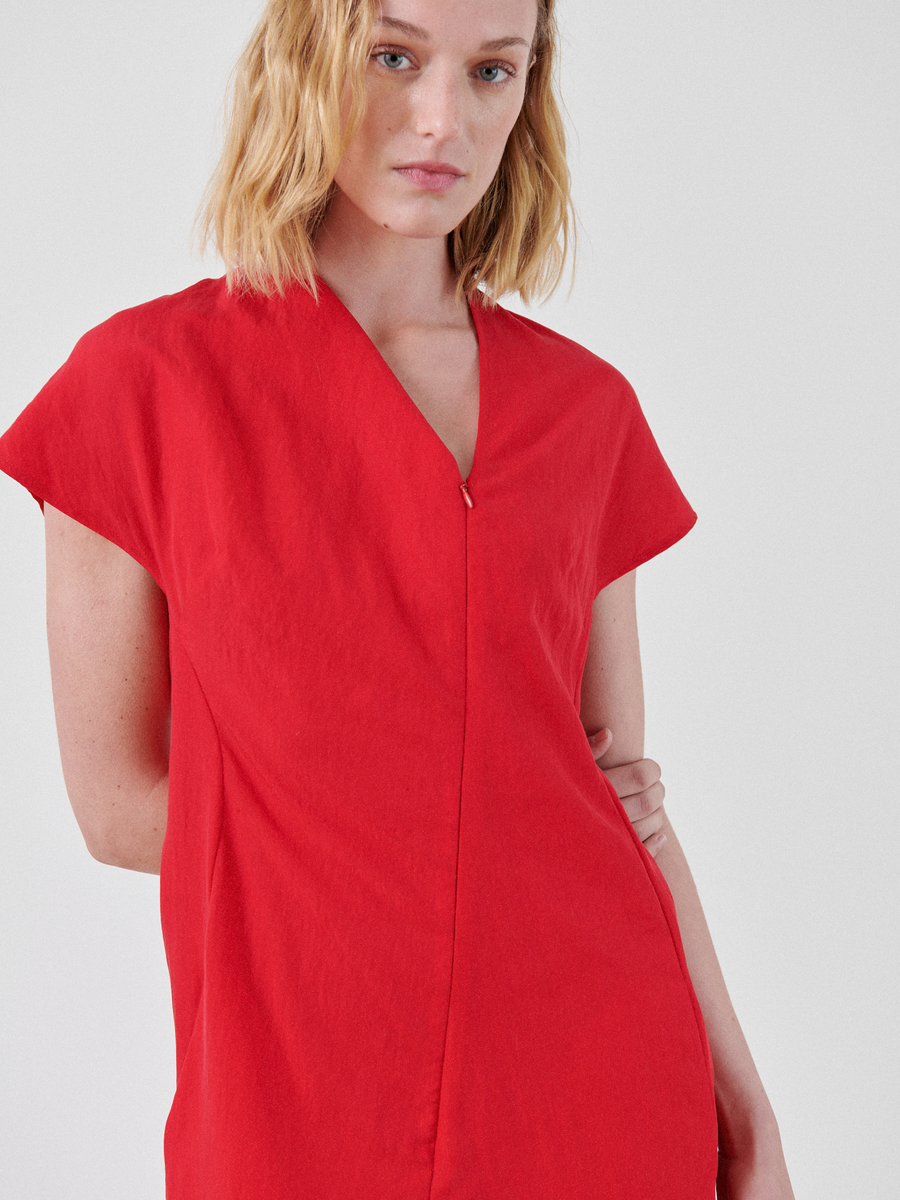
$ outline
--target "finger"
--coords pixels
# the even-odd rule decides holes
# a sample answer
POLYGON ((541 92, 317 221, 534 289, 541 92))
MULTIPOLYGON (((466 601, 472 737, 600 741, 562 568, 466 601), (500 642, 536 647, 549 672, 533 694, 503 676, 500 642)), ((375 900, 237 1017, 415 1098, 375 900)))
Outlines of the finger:
POLYGON ((666 823, 666 813, 664 808, 661 806, 647 816, 632 820, 631 822, 641 841, 645 841, 654 834, 660 831, 666 823))
POLYGON ((620 801, 630 820, 634 823, 660 810, 665 798, 665 788, 660 780, 645 791, 620 797, 620 801))
POLYGON ((636 762, 606 769, 605 774, 621 799, 627 796, 644 792, 659 783, 661 776, 661 767, 654 761, 647 758, 636 762))
POLYGON ((633 825, 639 840, 654 858, 667 840, 665 831, 657 827, 657 822, 650 819, 647 824, 641 823, 633 825))
POLYGON ((654 859, 667 841, 664 834, 659 833, 653 835, 642 843, 654 859))
POLYGON ((593 756, 596 760, 602 757, 608 750, 612 742, 613 737, 612 733, 609 729, 604 727, 599 730, 588 738, 588 740, 593 756))

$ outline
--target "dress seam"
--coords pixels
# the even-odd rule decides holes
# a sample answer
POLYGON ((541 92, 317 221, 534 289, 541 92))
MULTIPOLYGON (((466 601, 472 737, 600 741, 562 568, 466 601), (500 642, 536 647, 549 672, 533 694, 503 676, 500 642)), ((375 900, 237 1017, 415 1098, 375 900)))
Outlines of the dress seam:
POLYGON ((182 652, 198 687, 215 733, 218 753, 221 784, 219 791, 218 818, 215 847, 210 864, 207 879, 207 901, 210 898, 221 845, 224 822, 225 765, 222 739, 216 719, 197 669, 184 640, 176 630, 172 631, 178 638, 182 652))
MULTIPOLYGON (((170 626, 170 639, 177 638, 182 653, 198 688, 215 733, 219 759, 220 781, 218 800, 218 827, 216 831, 215 847, 210 861, 205 890, 205 912, 202 941, 203 951, 200 986, 196 1009, 193 1014, 190 1029, 176 1076, 176 1095, 173 1099, 172 1109, 178 1096, 177 1091, 183 1069, 194 1041, 206 1001, 206 962, 211 902, 224 826, 224 795, 225 785, 224 756, 220 731, 196 667, 183 639, 175 626, 170 626)), ((162 875, 160 885, 160 914, 164 929, 168 924, 164 918, 163 908, 162 875)))
POLYGON ((465 516, 465 577, 464 590, 465 614, 464 627, 465 665, 463 687, 463 720, 459 799, 457 830, 457 846, 455 872, 453 927, 451 950, 450 977, 448 991, 447 1012, 439 1078, 437 1109, 435 1120, 434 1145, 432 1155, 432 1171, 428 1193, 429 1200, 433 1197, 436 1168, 437 1148, 443 1091, 443 1080, 449 1030, 455 960, 459 881, 459 859, 461 835, 461 822, 466 743, 468 702, 469 645, 468 545, 469 537, 469 522, 467 512, 465 516))

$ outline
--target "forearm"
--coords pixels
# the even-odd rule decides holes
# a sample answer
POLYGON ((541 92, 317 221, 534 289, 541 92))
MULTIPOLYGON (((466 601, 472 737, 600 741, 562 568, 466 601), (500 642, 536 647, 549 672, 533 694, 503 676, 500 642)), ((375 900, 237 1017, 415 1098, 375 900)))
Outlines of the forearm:
POLYGON ((668 840, 655 858, 673 895, 690 975, 703 1014, 714 1062, 716 1099, 722 1152, 729 1156, 751 1156, 780 1143, 776 1121, 730 999, 692 876, 683 851, 667 816, 663 830, 668 840))
MULTIPOLYGON (((657 831, 667 839, 655 856, 673 894, 689 969, 708 1032, 714 1065, 719 1134, 719 1172, 716 1195, 723 1200, 794 1200, 783 1156, 777 1124, 732 1006, 726 988, 695 887, 682 849, 666 815, 657 831)), ((603 729, 613 730, 612 746, 595 758, 604 771, 643 759, 644 715, 635 601, 634 572, 607 586, 594 601, 590 636, 582 683, 580 717, 588 737, 603 729)), ((633 810, 629 819, 640 817, 640 810, 633 810)))

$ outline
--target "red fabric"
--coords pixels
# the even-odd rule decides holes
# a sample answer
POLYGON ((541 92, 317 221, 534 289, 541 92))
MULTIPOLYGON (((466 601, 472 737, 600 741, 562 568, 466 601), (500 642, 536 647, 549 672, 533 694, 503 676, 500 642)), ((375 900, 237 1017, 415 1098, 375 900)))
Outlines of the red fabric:
POLYGON ((468 509, 455 462, 348 311, 323 284, 319 306, 300 288, 279 299, 229 295, 216 279, 117 315, 90 333, 0 442, 0 466, 40 497, 118 544, 153 573, 169 600, 173 700, 170 803, 160 898, 177 1027, 178 1086, 166 1133, 168 1200, 599 1200, 712 1200, 717 1139, 709 1053, 665 882, 593 760, 577 713, 592 601, 600 588, 685 535, 695 518, 660 455, 628 383, 594 354, 527 319, 472 303, 481 349, 481 410, 468 509))

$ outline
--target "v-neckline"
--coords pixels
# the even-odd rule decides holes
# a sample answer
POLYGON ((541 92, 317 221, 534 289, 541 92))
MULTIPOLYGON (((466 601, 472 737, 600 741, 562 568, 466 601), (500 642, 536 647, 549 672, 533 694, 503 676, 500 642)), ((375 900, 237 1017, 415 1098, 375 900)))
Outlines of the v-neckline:
POLYGON ((478 347, 478 410, 475 443, 472 462, 468 475, 463 477, 455 456, 401 382, 371 337, 349 308, 323 279, 316 275, 317 286, 331 297, 334 303, 349 319, 393 383, 395 389, 425 428, 433 440, 451 462, 459 477, 459 483, 468 483, 480 458, 479 450, 482 443, 485 387, 484 353, 485 347, 484 327, 481 322, 482 314, 477 293, 467 300, 475 331, 478 347))

